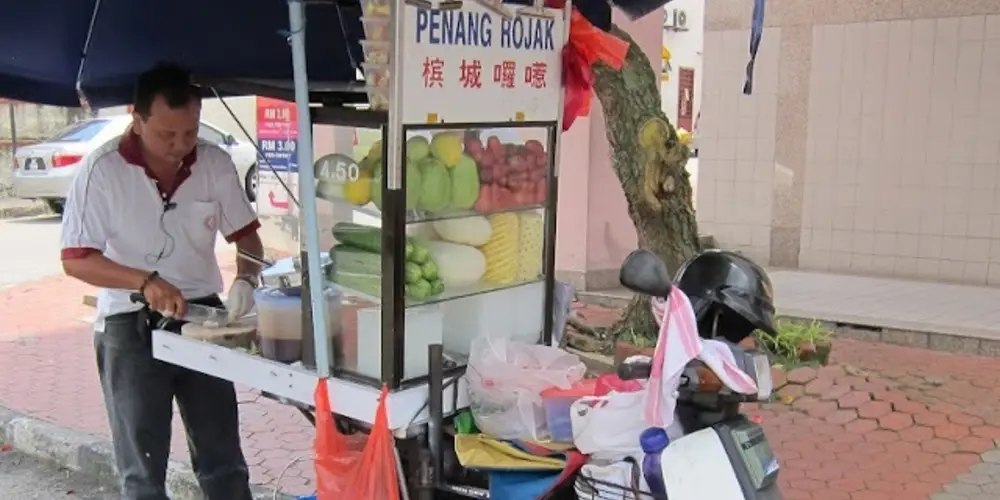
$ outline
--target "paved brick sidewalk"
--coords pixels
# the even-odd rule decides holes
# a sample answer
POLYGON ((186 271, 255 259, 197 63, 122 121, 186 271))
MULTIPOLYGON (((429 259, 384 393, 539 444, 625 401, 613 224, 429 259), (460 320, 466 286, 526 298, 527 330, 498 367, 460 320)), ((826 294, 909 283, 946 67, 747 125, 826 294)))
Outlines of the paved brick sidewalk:
MULTIPOLYGON (((1000 360, 962 356, 843 339, 835 343, 833 359, 837 366, 791 372, 782 391, 784 402, 750 406, 748 411, 761 417, 783 465, 781 480, 786 499, 835 500, 911 499, 968 500, 999 497, 994 488, 1000 484, 1000 452, 991 451, 1000 435, 1000 360)), ((90 329, 85 320, 93 312, 79 302, 88 288, 60 276, 0 291, 0 367, 0 404, 97 435, 107 436, 107 426, 95 370, 90 329)), ((294 457, 308 456, 313 432, 306 421, 293 409, 263 399, 251 390, 240 390, 241 420, 245 447, 255 483, 272 484, 294 457)), ((307 460, 290 468, 280 482, 286 493, 301 494, 310 491, 311 467, 307 460)), ((616 312, 589 306, 578 311, 591 322, 605 323, 614 319, 616 312)), ((174 456, 186 461, 182 429, 175 421, 174 456)))
MULTIPOLYGON (((94 310, 82 304, 82 295, 93 292, 92 288, 65 277, 57 276, 9 288, 0 293, 0 405, 98 436, 110 437, 93 354, 93 335, 89 322, 94 310)), ((239 393, 244 446, 254 483, 272 485, 294 457, 309 457, 313 434, 311 426, 296 410, 273 402, 244 387, 239 393)), ((288 468, 281 480, 282 491, 292 494, 311 493, 312 472, 310 462, 304 460, 288 468)), ((183 429, 175 413, 172 449, 175 460, 188 461, 183 429)), ((235 272, 231 267, 223 270, 229 279, 235 272)), ((232 256, 226 256, 221 262, 232 262, 232 256)))
POLYGON ((989 476, 970 479, 965 475, 993 455, 1000 433, 1000 360, 939 353, 918 349, 845 340, 834 343, 834 365, 817 370, 808 368, 787 373, 788 384, 780 390, 783 402, 763 405, 756 412, 761 415, 783 466, 782 477, 786 499, 918 499, 997 498, 1000 494, 1000 480, 989 476), (975 496, 954 497, 940 495, 957 489, 975 496), (951 485, 959 478, 978 481, 978 484, 951 485))

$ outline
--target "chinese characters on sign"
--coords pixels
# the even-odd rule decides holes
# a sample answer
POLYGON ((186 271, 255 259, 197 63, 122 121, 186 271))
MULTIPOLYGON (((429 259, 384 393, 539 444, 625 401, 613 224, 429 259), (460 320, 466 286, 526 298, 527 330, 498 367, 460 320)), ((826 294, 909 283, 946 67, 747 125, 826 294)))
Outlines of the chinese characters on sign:
MULTIPOLYGON (((423 63, 423 84, 424 88, 440 87, 444 86, 447 70, 444 61, 439 58, 427 57, 423 63)), ((458 83, 464 88, 482 88, 482 64, 480 60, 471 60, 462 59, 457 75, 458 83)), ((515 88, 518 84, 516 61, 506 60, 493 66, 493 83, 497 84, 502 88, 515 88)), ((535 62, 525 66, 523 72, 523 84, 531 88, 542 89, 547 87, 546 76, 548 65, 544 62, 535 62)))
POLYGON ((423 66, 423 72, 424 86, 428 88, 433 87, 443 87, 443 75, 444 61, 439 58, 434 58, 426 57, 423 66))
POLYGON ((482 88, 481 75, 482 66, 479 60, 474 60, 470 62, 463 59, 460 69, 461 74, 460 79, 463 87, 468 88, 482 88))
POLYGON ((439 122, 533 120, 555 120, 559 116, 561 87, 561 55, 566 27, 562 12, 557 9, 545 9, 542 16, 518 15, 508 18, 477 3, 467 2, 455 10, 431 10, 409 5, 405 7, 403 27, 403 61, 399 70, 402 83, 403 122, 422 123, 432 119, 439 122))
MULTIPOLYGON (((433 11, 419 10, 417 16, 415 42, 438 46, 491 47, 494 41, 493 18, 489 13, 433 11)), ((499 47, 503 49, 526 52, 539 52, 555 50, 554 20, 529 17, 499 20, 499 47)), ((436 56, 425 56, 422 66, 423 88, 443 88, 447 86, 447 79, 455 77, 462 88, 483 88, 482 76, 483 60, 462 58, 460 64, 455 60, 450 66, 444 58, 436 56)), ((504 89, 513 89, 519 84, 517 61, 506 58, 492 65, 493 71, 493 83, 504 89)), ((535 61, 523 67, 523 83, 531 88, 539 89, 546 88, 547 62, 535 61)))

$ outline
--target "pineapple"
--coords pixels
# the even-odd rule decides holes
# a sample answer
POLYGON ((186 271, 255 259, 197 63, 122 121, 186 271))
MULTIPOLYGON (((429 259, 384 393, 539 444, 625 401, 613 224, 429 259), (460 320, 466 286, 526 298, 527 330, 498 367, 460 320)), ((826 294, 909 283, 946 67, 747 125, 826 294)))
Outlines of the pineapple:
POLYGON ((484 281, 499 284, 505 284, 512 283, 517 276, 518 266, 518 252, 519 220, 517 215, 512 213, 493 214, 489 218, 492 228, 492 234, 489 240, 480 248, 486 259, 486 270, 483 276, 484 281))
POLYGON ((518 257, 518 263, 516 279, 520 281, 536 280, 542 273, 544 249, 544 217, 536 213, 524 213, 519 216, 518 257))

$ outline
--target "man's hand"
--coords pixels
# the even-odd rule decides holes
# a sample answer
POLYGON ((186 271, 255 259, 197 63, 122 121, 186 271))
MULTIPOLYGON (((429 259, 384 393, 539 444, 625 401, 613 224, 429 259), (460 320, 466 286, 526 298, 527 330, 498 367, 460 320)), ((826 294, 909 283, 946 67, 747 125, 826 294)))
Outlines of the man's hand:
POLYGON ((227 295, 226 306, 228 313, 228 321, 231 323, 250 312, 253 308, 255 303, 253 294, 254 290, 254 285, 249 282, 246 278, 238 277, 233 282, 227 295))
POLYGON ((158 276, 148 282, 143 289, 143 293, 151 309, 159 312, 167 317, 182 317, 186 312, 186 302, 181 293, 180 290, 162 278, 158 276))

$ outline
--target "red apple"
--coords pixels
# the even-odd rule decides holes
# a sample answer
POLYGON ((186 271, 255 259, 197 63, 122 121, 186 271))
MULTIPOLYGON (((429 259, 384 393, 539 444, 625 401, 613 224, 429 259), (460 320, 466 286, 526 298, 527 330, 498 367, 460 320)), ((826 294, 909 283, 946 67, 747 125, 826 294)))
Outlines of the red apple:
POLYGON ((536 164, 541 168, 546 168, 549 164, 549 158, 548 154, 544 153, 536 153, 534 156, 534 160, 536 164))
POLYGON ((487 141, 487 148, 493 155, 498 156, 502 155, 504 153, 504 149, 503 145, 498 137, 494 135, 489 137, 487 141))
POLYGON ((540 141, 534 140, 529 140, 524 143, 524 148, 529 151, 533 153, 544 153, 544 147, 540 141))
POLYGON ((524 157, 518 155, 514 155, 508 158, 508 162, 511 172, 521 172, 526 170, 527 164, 524 157))
POLYGON ((485 149, 480 139, 475 137, 470 137, 465 139, 465 152, 474 158, 476 154, 480 153, 485 149))

